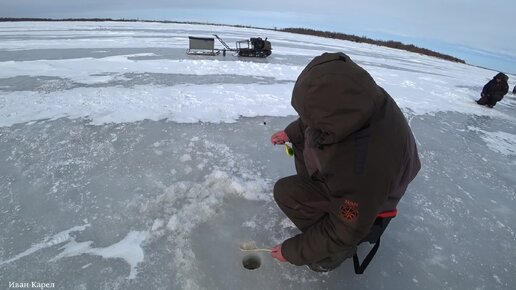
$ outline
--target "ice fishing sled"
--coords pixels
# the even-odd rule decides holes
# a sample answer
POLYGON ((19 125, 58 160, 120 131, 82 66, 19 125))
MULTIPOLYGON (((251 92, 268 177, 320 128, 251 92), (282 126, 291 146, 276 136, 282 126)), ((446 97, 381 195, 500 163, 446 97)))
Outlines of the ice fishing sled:
POLYGON ((220 52, 221 51, 215 49, 214 44, 214 38, 201 37, 197 37, 189 36, 189 47, 187 51, 187 54, 192 55, 209 55, 213 56, 219 54, 220 52))

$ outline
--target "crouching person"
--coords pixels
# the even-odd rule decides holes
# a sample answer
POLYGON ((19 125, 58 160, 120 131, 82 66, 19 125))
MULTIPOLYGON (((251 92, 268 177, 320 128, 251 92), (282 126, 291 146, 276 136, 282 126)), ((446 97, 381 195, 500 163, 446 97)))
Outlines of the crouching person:
POLYGON ((486 85, 485 84, 481 93, 481 98, 475 102, 480 105, 484 105, 490 107, 488 108, 493 108, 496 104, 498 102, 502 100, 504 96, 508 93, 508 76, 501 72, 496 75, 486 85))
POLYGON ((345 260, 355 254, 357 245, 367 236, 380 213, 394 211, 410 182, 414 179, 420 168, 416 145, 410 128, 402 112, 387 92, 377 85, 369 74, 343 53, 326 53, 313 59, 298 77, 293 91, 291 103, 300 118, 288 125, 284 131, 277 132, 270 138, 273 144, 282 144, 288 141, 293 143, 296 170, 297 174, 278 180, 274 187, 274 198, 279 207, 301 232, 273 248, 272 256, 278 260, 296 265, 308 265, 312 270, 322 272, 333 270, 345 260))

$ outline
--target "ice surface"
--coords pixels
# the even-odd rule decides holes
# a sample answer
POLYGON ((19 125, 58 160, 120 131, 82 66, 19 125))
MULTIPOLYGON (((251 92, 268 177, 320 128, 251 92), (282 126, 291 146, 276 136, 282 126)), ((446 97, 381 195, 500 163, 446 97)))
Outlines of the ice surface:
POLYGON ((46 238, 44 241, 33 245, 28 249, 8 260, 0 262, 0 266, 4 264, 10 263, 27 256, 32 254, 42 249, 54 246, 55 245, 60 244, 64 242, 68 242, 71 239, 70 234, 72 232, 81 231, 85 229, 89 224, 82 226, 76 226, 62 232, 58 233, 50 238, 46 238))
POLYGON ((117 243, 103 248, 91 248, 92 242, 82 242, 78 243, 74 240, 70 241, 61 248, 63 251, 51 260, 49 261, 53 262, 65 257, 72 257, 84 254, 89 254, 101 256, 104 258, 120 258, 126 261, 131 267, 128 279, 134 279, 136 275, 136 268, 140 262, 142 262, 144 258, 144 253, 141 247, 141 243, 147 239, 148 233, 144 232, 130 231, 124 239, 117 243))
MULTIPOLYGON (((21 22, 0 24, 0 289, 7 288, 10 282, 53 282, 57 289, 513 289, 516 284, 516 239, 514 226, 516 201, 516 99, 510 94, 492 110, 475 104, 483 85, 497 72, 377 46, 270 31, 218 26, 146 23, 21 22), (319 274, 302 267, 279 263, 260 252, 261 268, 251 271, 243 269, 240 243, 250 241, 269 248, 298 232, 272 201, 272 186, 278 178, 294 173, 293 160, 285 155, 283 148, 270 145, 270 136, 296 118, 290 103, 291 90, 299 73, 314 56, 326 51, 344 51, 360 64, 397 100, 415 132, 423 168, 399 206, 399 216, 390 224, 378 253, 363 276, 355 276, 351 260, 330 274, 319 274), (257 36, 270 38, 274 52, 268 59, 240 59, 233 55, 209 57, 185 55, 189 36, 209 36, 215 32, 231 45, 234 41, 257 36)), ((358 250, 362 256, 367 252, 367 245, 358 250)))

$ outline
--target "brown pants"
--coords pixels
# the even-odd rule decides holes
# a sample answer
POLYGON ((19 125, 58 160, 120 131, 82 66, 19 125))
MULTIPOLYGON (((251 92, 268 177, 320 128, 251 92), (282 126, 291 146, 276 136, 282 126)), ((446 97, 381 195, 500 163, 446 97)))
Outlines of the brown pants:
MULTIPOLYGON (((298 175, 293 175, 281 179, 277 181, 274 187, 274 197, 276 202, 280 208, 292 222, 296 225, 298 229, 304 232, 321 219, 328 214, 329 201, 327 188, 323 183, 311 180, 305 177, 298 175)), ((339 253, 312 264, 307 265, 309 268, 318 272, 325 272, 330 271, 336 268, 346 259, 352 257, 356 250, 356 246, 350 251, 339 253)))
POLYGON ((277 181, 274 187, 274 197, 276 202, 280 208, 293 223, 303 232, 304 232, 311 226, 319 221, 324 215, 328 214, 328 210, 329 202, 328 193, 324 184, 298 175, 293 175, 281 179, 277 181))

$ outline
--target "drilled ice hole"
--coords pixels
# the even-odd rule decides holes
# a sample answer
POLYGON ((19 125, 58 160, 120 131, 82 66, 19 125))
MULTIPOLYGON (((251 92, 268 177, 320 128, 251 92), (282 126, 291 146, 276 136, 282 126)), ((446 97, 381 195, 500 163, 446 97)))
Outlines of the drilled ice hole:
POLYGON ((248 254, 243 258, 242 263, 243 267, 249 270, 251 270, 258 269, 261 265, 261 260, 259 256, 255 254, 248 254))

